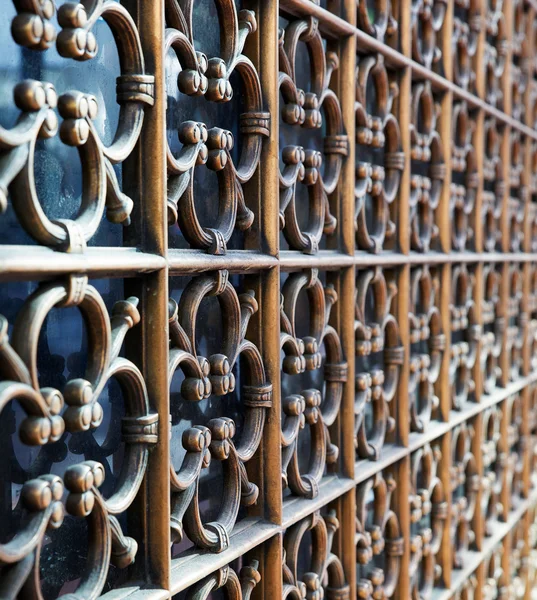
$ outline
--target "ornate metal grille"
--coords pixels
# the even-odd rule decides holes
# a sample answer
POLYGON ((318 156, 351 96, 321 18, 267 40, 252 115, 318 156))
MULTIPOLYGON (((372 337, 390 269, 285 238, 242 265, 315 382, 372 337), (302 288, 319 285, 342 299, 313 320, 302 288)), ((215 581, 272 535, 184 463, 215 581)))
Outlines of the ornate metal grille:
POLYGON ((91 600, 226 599, 367 600, 530 599, 537 577, 537 0, 158 0, 1 0, 0 64, 0 598, 91 600))

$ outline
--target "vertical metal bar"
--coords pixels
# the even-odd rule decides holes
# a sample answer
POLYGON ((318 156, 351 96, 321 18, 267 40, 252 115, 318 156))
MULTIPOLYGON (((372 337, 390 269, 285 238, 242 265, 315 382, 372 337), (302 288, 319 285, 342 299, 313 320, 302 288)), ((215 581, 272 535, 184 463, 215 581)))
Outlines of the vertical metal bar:
MULTIPOLYGON (((262 474, 260 496, 263 500, 260 512, 265 519, 278 524, 282 523, 281 448, 280 318, 280 270, 276 267, 257 276, 256 297, 260 298, 261 309, 256 322, 259 342, 268 381, 273 384, 272 408, 267 413, 261 447, 250 467, 262 474)), ((259 204, 256 211, 256 218, 259 223, 259 251, 277 257, 279 253, 279 137, 278 32, 279 9, 278 0, 254 0, 259 22, 258 31, 258 67, 265 107, 271 116, 270 135, 263 145, 259 171, 258 189, 259 204)), ((282 597, 282 535, 278 535, 264 544, 261 568, 262 579, 255 596, 266 600, 282 597)))
MULTIPOLYGON (((168 358, 168 271, 164 269, 141 278, 136 286, 141 297, 140 345, 129 349, 138 356, 147 386, 151 406, 159 415, 158 444, 151 450, 145 481, 137 500, 138 512, 144 532, 144 547, 148 580, 152 585, 169 590, 170 562, 170 532, 169 519, 170 511, 169 444, 169 394, 167 370, 168 358)), ((127 241, 134 237, 143 251, 163 256, 167 256, 166 175, 166 127, 165 122, 166 100, 164 85, 164 1, 142 2, 135 0, 124 0, 137 24, 145 57, 146 72, 155 77, 155 102, 153 107, 146 107, 142 134, 132 157, 125 166, 123 179, 125 188, 135 201, 134 230, 125 232, 127 241)))

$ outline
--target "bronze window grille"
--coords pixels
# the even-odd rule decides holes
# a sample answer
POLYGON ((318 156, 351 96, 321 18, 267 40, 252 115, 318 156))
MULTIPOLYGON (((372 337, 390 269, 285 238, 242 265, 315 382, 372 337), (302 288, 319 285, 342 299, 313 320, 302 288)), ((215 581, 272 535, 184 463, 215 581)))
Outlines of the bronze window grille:
POLYGON ((537 2, 533 0, 101 0, 1 0, 0 47, 0 599, 135 600, 229 598, 344 600, 530 599, 537 578, 537 2))

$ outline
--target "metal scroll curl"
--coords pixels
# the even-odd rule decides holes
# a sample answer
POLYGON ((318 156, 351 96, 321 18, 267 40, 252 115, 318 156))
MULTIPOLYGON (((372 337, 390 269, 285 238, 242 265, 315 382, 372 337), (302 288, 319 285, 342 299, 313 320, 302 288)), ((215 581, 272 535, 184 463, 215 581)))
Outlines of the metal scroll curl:
POLYGON ((391 474, 385 475, 379 473, 371 479, 361 484, 356 490, 357 498, 356 536, 358 569, 357 586, 358 597, 366 599, 383 598, 388 599, 393 597, 398 583, 401 557, 404 552, 404 541, 402 537, 397 516, 391 508, 391 496, 396 487, 396 482, 391 474))
POLYGON ((446 171, 441 140, 437 128, 437 122, 441 106, 435 101, 430 82, 414 84, 412 92, 412 122, 410 127, 411 139, 411 190, 409 202, 410 209, 411 243, 412 249, 421 252, 426 252, 430 250, 432 241, 438 237, 438 227, 435 221, 435 212, 438 207, 446 171))
POLYGON ((210 598, 212 593, 218 590, 224 590, 227 600, 249 600, 254 589, 261 580, 261 576, 258 570, 258 561, 254 560, 248 565, 242 567, 238 575, 229 565, 220 569, 216 572, 205 578, 188 590, 187 597, 188 600, 206 600, 210 598))
POLYGON ((481 482, 472 448, 474 430, 472 425, 464 423, 453 430, 452 441, 451 491, 452 495, 450 537, 453 548, 453 568, 458 569, 463 568, 462 553, 468 550, 473 543, 475 538, 472 523, 477 501, 477 494, 481 486, 481 482))
POLYGON ((447 0, 413 0, 411 4, 412 48, 412 55, 414 60, 423 65, 429 69, 441 60, 442 52, 437 42, 437 37, 442 27, 446 13, 448 4, 447 0))
POLYGON ((282 600, 301 600, 305 598, 319 599, 324 597, 328 600, 347 600, 351 598, 350 587, 347 583, 343 566, 339 557, 332 551, 334 536, 340 525, 336 512, 332 510, 324 517, 318 511, 286 530, 284 537, 283 589, 282 600), (305 545, 303 541, 307 531, 311 536, 311 549, 308 559, 307 572, 299 573, 299 562, 304 552, 305 545))
POLYGON ((284 165, 279 174, 280 200, 280 226, 291 249, 311 254, 317 253, 323 233, 332 234, 335 230, 337 221, 330 211, 328 197, 337 190, 343 161, 348 153, 348 139, 343 126, 343 120, 339 98, 329 86, 333 72, 339 67, 338 54, 326 50, 315 18, 290 22, 285 29, 280 29, 279 48, 279 86, 282 103, 281 116, 284 123, 307 130, 325 128, 323 152, 296 145, 287 145, 282 150, 281 159, 284 165), (307 46, 310 59, 310 71, 311 91, 306 93, 297 84, 297 53, 300 42, 307 46), (308 224, 305 228, 300 225, 298 214, 297 187, 300 183, 307 187, 309 199, 309 215, 308 224))
POLYGON ((404 356, 404 349, 400 341, 398 324, 391 311, 392 301, 397 291, 396 285, 392 277, 388 280, 381 268, 358 272, 356 291, 355 316, 356 358, 357 362, 355 408, 355 443, 359 457, 378 461, 387 433, 394 431, 395 421, 390 415, 389 404, 394 397, 404 356))
POLYGON ((471 217, 473 216, 479 183, 476 152, 472 144, 472 139, 475 127, 468 112, 468 108, 465 102, 455 104, 453 111, 452 156, 452 176, 453 180, 450 186, 450 211, 452 226, 452 247, 457 250, 464 250, 473 237, 475 224, 471 217))
POLYGON ((282 450, 282 477, 284 487, 289 486, 294 494, 311 498, 316 497, 327 464, 332 465, 338 460, 339 448, 331 442, 329 430, 338 415, 348 371, 338 332, 329 323, 331 310, 337 299, 337 294, 333 286, 329 285, 324 288, 318 276, 317 270, 290 274, 283 286, 282 293, 280 344, 284 354, 282 372, 290 376, 300 375, 306 371, 317 371, 323 366, 322 345, 327 353, 324 363, 324 391, 312 388, 288 396, 282 400, 283 413, 281 438, 282 450), (306 291, 310 309, 310 315, 308 335, 302 339, 297 337, 297 302, 301 291, 306 291), (299 450, 298 445, 300 432, 307 425, 311 431, 310 454, 311 458, 306 473, 301 472, 299 465, 299 450))
POLYGON ((499 361, 506 329, 506 320, 499 312, 499 291, 500 275, 494 265, 484 265, 483 273, 484 283, 484 297, 482 303, 482 322, 483 332, 481 339, 480 359, 484 390, 488 394, 492 393, 502 373, 499 361))
POLYGON ((249 480, 245 465, 254 455, 260 443, 263 431, 266 409, 271 407, 272 387, 266 380, 264 367, 259 349, 246 338, 249 320, 259 310, 253 292, 249 291, 239 296, 229 281, 227 270, 192 279, 183 292, 179 304, 170 299, 170 353, 168 370, 170 382, 176 370, 181 369, 185 376, 181 389, 182 398, 190 402, 198 402, 212 395, 223 396, 233 391, 236 384, 233 370, 240 356, 244 359, 245 373, 241 388, 241 400, 245 407, 245 420, 241 440, 234 439, 236 428, 234 421, 227 417, 212 418, 206 426, 197 425, 183 432, 182 443, 186 453, 179 471, 170 466, 172 497, 171 534, 173 542, 179 542, 185 533, 198 547, 220 553, 229 546, 229 537, 237 519, 240 506, 250 506, 256 503, 259 491, 257 485, 249 480), (222 351, 207 358, 196 354, 196 322, 198 310, 203 299, 208 295, 217 297, 222 313, 224 335, 222 351), (199 479, 201 470, 208 467, 211 460, 221 460, 224 480, 224 492, 217 519, 204 525, 199 510, 199 479))
POLYGON ((448 514, 448 505, 442 482, 438 475, 439 467, 442 455, 439 447, 426 445, 412 455, 411 488, 410 504, 411 508, 411 538, 410 542, 411 554, 410 568, 412 587, 412 600, 426 600, 430 599, 435 586, 442 576, 442 567, 438 560, 438 555, 448 514))
POLYGON ((113 142, 109 147, 103 143, 93 123, 98 114, 98 103, 95 95, 78 91, 67 91, 59 95, 52 84, 33 80, 22 81, 14 89, 14 100, 21 113, 15 126, 10 129, 0 128, 0 210, 5 210, 9 196, 21 225, 38 243, 70 252, 83 252, 87 243, 96 233, 105 210, 108 221, 129 225, 134 202, 122 192, 113 165, 121 163, 130 156, 140 136, 143 123, 144 107, 154 103, 154 77, 145 74, 144 58, 137 28, 125 7, 110 0, 94 0, 86 5, 70 3, 63 4, 57 11, 57 19, 61 28, 58 34, 51 22, 56 11, 53 2, 15 3, 19 13, 12 22, 12 36, 20 45, 43 51, 55 41, 60 56, 81 61, 90 60, 96 56, 98 45, 92 29, 98 19, 103 18, 113 33, 119 55, 121 74, 117 79, 117 100, 120 106, 119 120, 113 142), (49 219, 42 208, 35 182, 35 151, 37 140, 53 138, 59 132, 63 144, 77 148, 82 168, 82 198, 78 215, 73 219, 49 219), (63 120, 60 126, 55 112, 57 108, 63 120))
POLYGON ((176 157, 167 146, 168 187, 168 224, 178 223, 184 236, 193 247, 203 249, 212 254, 225 254, 229 240, 235 229, 248 230, 253 223, 254 214, 246 205, 243 187, 253 176, 259 164, 263 138, 269 136, 270 114, 262 109, 264 105, 259 77, 253 62, 244 54, 244 47, 248 36, 258 30, 255 12, 248 10, 238 11, 233 0, 220 0, 216 2, 220 27, 221 56, 209 58, 202 52, 195 50, 193 27, 194 1, 166 0, 165 7, 166 22, 165 51, 173 50, 181 67, 177 82, 180 93, 192 96, 203 96, 208 102, 228 103, 234 95, 230 77, 235 72, 240 75, 244 88, 242 96, 246 110, 240 117, 240 130, 242 138, 242 149, 238 164, 234 164, 231 153, 235 142, 231 132, 216 126, 209 129, 205 123, 189 120, 182 123, 177 131, 182 148, 176 157), (217 174, 219 203, 216 224, 212 227, 205 227, 199 220, 194 191, 194 168, 203 165, 217 174))
POLYGON ((356 167, 355 197, 356 203, 355 213, 358 248, 377 253, 381 251, 385 241, 392 239, 395 233, 395 225, 390 216, 390 208, 397 195, 405 159, 401 144, 400 126, 392 112, 393 101, 399 93, 397 82, 389 76, 382 54, 363 57, 359 59, 356 78, 356 102, 355 106, 357 151, 358 159, 356 167), (372 107, 367 104, 372 87, 376 101, 372 107), (371 207, 368 201, 370 197, 371 207))
POLYGON ((450 304, 451 324, 451 342, 449 374, 452 393, 452 407, 459 411, 475 389, 475 383, 472 373, 477 357, 478 343, 480 339, 482 330, 476 319, 476 311, 473 296, 475 281, 475 275, 469 272, 465 264, 455 266, 452 270, 452 300, 450 304))
POLYGON ((68 467, 63 476, 46 474, 24 482, 20 503, 29 516, 24 527, 10 542, 0 546, 0 566, 4 575, 0 590, 4 598, 15 598, 21 590, 29 599, 42 600, 39 569, 40 552, 46 530, 61 527, 64 514, 62 499, 65 487, 69 493, 65 502, 66 511, 74 516, 88 519, 89 543, 86 567, 75 592, 65 597, 92 600, 100 595, 107 578, 110 562, 122 569, 134 561, 138 546, 135 540, 124 535, 116 517, 128 509, 136 497, 146 471, 149 448, 158 441, 158 415, 151 413, 143 375, 133 363, 119 355, 126 333, 139 322, 138 299, 133 297, 115 304, 110 319, 102 298, 94 287, 87 284, 87 278, 73 275, 67 283, 55 282, 41 285, 25 302, 14 325, 11 344, 7 337, 7 321, 1 316, 0 372, 4 380, 0 385, 0 410, 13 400, 18 400, 27 415, 20 427, 19 434, 24 444, 42 445, 59 440, 65 429, 72 433, 98 428, 102 421, 103 412, 98 399, 110 378, 116 378, 122 389, 126 414, 122 422, 122 438, 125 443, 125 452, 116 488, 107 499, 98 490, 104 481, 105 469, 101 463, 91 460, 68 467), (79 306, 88 331, 88 361, 85 378, 68 380, 63 390, 40 387, 37 365, 37 348, 40 332, 46 317, 53 307, 79 306), (68 407, 60 416, 65 403, 68 407))
POLYGON ((410 404, 410 421, 412 430, 422 433, 431 419, 433 412, 438 408, 439 402, 438 398, 435 394, 434 386, 439 376, 442 358, 446 345, 446 339, 442 329, 440 312, 438 308, 437 293, 439 289, 439 283, 437 274, 432 272, 427 265, 418 269, 413 270, 411 274, 410 308, 409 312, 411 349, 409 390, 410 404))

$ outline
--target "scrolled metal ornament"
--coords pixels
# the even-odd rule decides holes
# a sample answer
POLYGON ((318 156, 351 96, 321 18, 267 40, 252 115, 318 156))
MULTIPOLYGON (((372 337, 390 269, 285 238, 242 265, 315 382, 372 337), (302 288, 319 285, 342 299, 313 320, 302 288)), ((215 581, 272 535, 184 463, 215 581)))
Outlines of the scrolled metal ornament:
POLYGON ((263 138, 269 135, 271 114, 265 111, 259 75, 251 59, 243 52, 248 36, 258 30, 255 12, 248 10, 238 10, 233 0, 220 0, 216 2, 219 16, 221 56, 210 57, 195 48, 193 25, 194 1, 165 0, 166 29, 165 34, 165 52, 173 51, 179 62, 180 68, 177 83, 179 93, 191 96, 202 96, 209 102, 228 103, 235 94, 231 82, 232 73, 236 73, 241 77, 245 112, 240 115, 241 152, 237 166, 231 154, 235 141, 231 132, 217 126, 209 127, 205 123, 189 120, 182 122, 177 131, 182 148, 176 157, 167 146, 168 197, 167 202, 169 226, 178 223, 182 233, 192 247, 202 249, 212 254, 226 254, 227 244, 236 228, 245 231, 253 225, 254 213, 247 207, 244 194, 244 186, 254 176, 260 160, 263 138), (218 176, 218 210, 215 224, 210 228, 200 222, 194 191, 194 169, 204 165, 218 176))
POLYGON ((502 488, 504 484, 505 472, 508 465, 508 455, 503 445, 500 430, 502 413, 499 407, 493 407, 485 412, 483 416, 482 456, 483 468, 481 501, 482 513, 485 520, 484 532, 487 537, 493 535, 496 522, 503 520, 504 508, 501 499, 502 488))
POLYGON ((283 586, 282 600, 301 600, 305 598, 313 600, 320 600, 324 597, 328 600, 351 600, 351 591, 340 559, 332 550, 334 535, 339 528, 340 524, 335 511, 331 510, 325 517, 317 511, 305 519, 287 529, 283 537, 284 555, 284 561, 282 566, 283 586), (306 547, 303 543, 304 537, 309 532, 311 536, 311 547, 307 560, 307 572, 299 572, 299 563, 306 547))
POLYGON ((525 0, 515 0, 512 7, 513 13, 513 29, 511 41, 511 56, 512 60, 510 68, 512 113, 513 118, 519 121, 525 121, 525 94, 528 84, 530 72, 530 61, 529 57, 530 51, 529 41, 527 38, 527 21, 529 17, 525 0))
POLYGON ((529 240, 530 250, 533 252, 537 251, 537 142, 532 141, 530 144, 530 162, 531 168, 529 173, 526 173, 529 191, 528 190, 529 197, 527 203, 528 213, 527 217, 530 223, 529 234, 529 240))
POLYGON ((477 165, 477 156, 472 141, 474 130, 474 125, 470 118, 466 102, 456 103, 453 109, 452 156, 452 181, 450 185, 450 214, 452 225, 452 247, 456 250, 464 250, 474 235, 473 227, 475 226, 472 217, 474 211, 479 183, 479 177, 477 165))
POLYGON ((411 7, 412 49, 412 56, 415 61, 430 69, 442 59, 442 52, 437 42, 437 37, 442 27, 446 13, 448 4, 447 0, 412 0, 411 7))
POLYGON ((473 90, 475 86, 476 75, 475 68, 475 57, 477 49, 479 35, 483 26, 482 19, 480 13, 480 6, 478 0, 456 0, 454 7, 453 30, 452 40, 453 62, 453 79, 461 88, 473 90))
POLYGON ((438 299, 439 283, 437 274, 431 271, 427 265, 411 272, 410 303, 409 312, 411 353, 409 371, 410 422, 412 431, 423 433, 439 403, 434 387, 439 376, 443 353, 446 346, 446 339, 442 330, 441 317, 438 307, 438 299))
POLYGON ((393 597, 398 584, 401 558, 404 552, 404 540, 401 536, 399 521, 391 506, 391 496, 396 487, 396 482, 391 474, 385 475, 379 473, 371 479, 361 484, 356 491, 357 499, 356 538, 358 567, 357 572, 357 597, 366 600, 373 600, 377 598, 388 599, 393 597))
POLYGON ((437 474, 442 455, 439 446, 431 448, 428 444, 412 455, 411 494, 409 498, 411 510, 411 528, 410 549, 411 553, 410 572, 412 600, 428 600, 431 596, 436 583, 441 579, 442 568, 437 559, 441 544, 446 520, 448 516, 448 504, 446 500, 443 485, 437 474))
POLYGON ((474 434, 473 425, 464 423, 454 429, 452 435, 452 465, 450 469, 451 479, 451 490, 452 494, 450 535, 453 551, 453 567, 460 570, 463 566, 462 559, 462 552, 467 551, 474 542, 475 534, 472 528, 472 523, 477 501, 477 493, 481 485, 481 481, 476 464, 475 458, 471 450, 474 434))
POLYGON ((485 119, 485 153, 483 161, 483 178, 482 209, 483 243, 485 251, 494 251, 501 238, 500 223, 503 201, 506 189, 506 184, 503 178, 501 158, 500 154, 501 136, 503 131, 494 119, 485 119))
POLYGON ((492 552, 490 556, 485 562, 485 579, 482 591, 484 600, 506 600, 508 597, 508 593, 506 581, 506 576, 502 565, 503 547, 500 543, 492 552))
POLYGON ((481 368, 483 375, 483 390, 488 394, 492 393, 501 377, 502 371, 499 365, 499 360, 506 331, 506 320, 499 312, 499 297, 500 274, 494 265, 490 264, 483 267, 484 288, 484 296, 482 302, 482 329, 480 356, 481 368))
POLYGON ((282 464, 282 482, 284 488, 288 486, 294 494, 310 498, 316 497, 326 466, 335 464, 339 455, 339 448, 332 442, 329 429, 337 418, 347 377, 348 366, 344 356, 338 332, 329 323, 331 310, 338 298, 334 287, 329 284, 324 288, 316 270, 291 274, 283 284, 280 317, 281 328, 280 342, 283 353, 282 373, 289 377, 300 375, 306 371, 324 370, 325 392, 313 387, 283 398, 282 403, 283 414, 281 428, 282 464), (307 295, 310 311, 308 335, 303 338, 297 337, 297 300, 303 290, 307 295), (306 426, 310 428, 311 440, 311 457, 306 473, 301 472, 299 464, 299 439, 301 430, 306 426), (326 353, 324 361, 321 353, 323 346, 326 353))
POLYGON ((245 465, 254 455, 261 441, 266 411, 272 403, 272 385, 266 381, 264 366, 259 350, 246 336, 250 319, 259 309, 252 290, 239 296, 229 281, 228 272, 224 270, 192 279, 183 292, 178 305, 173 299, 169 302, 170 350, 168 370, 170 383, 176 370, 181 369, 185 377, 181 387, 181 396, 188 402, 198 402, 213 395, 223 396, 235 390, 236 382, 233 370, 241 356, 244 360, 244 374, 241 383, 241 400, 245 407, 245 421, 241 439, 235 439, 236 425, 231 418, 224 416, 211 419, 206 426, 197 425, 184 431, 182 441, 186 454, 178 472, 170 465, 172 497, 171 536, 174 542, 181 542, 185 533, 198 547, 219 553, 229 547, 229 537, 236 522, 240 506, 250 506, 256 503, 259 491, 257 485, 249 480, 245 465), (196 320, 201 301, 208 296, 216 296, 221 307, 224 332, 222 352, 206 357, 198 355, 196 339, 196 320), (200 514, 199 481, 201 470, 208 467, 212 459, 222 463, 225 490, 217 518, 212 522, 203 524, 200 514))
POLYGON ((513 263, 509 268, 508 278, 509 282, 509 297, 507 301, 506 320, 505 352, 508 358, 509 372, 509 378, 514 381, 518 378, 522 371, 524 341, 526 333, 526 327, 528 323, 528 315, 525 311, 523 305, 523 273, 519 264, 513 263))
POLYGON ((510 249, 515 252, 520 251, 524 240, 524 228, 523 226, 526 213, 526 207, 529 201, 529 188, 522 182, 525 161, 524 156, 525 140, 518 131, 512 131, 510 138, 511 149, 510 153, 511 161, 511 167, 509 171, 509 193, 508 210, 509 232, 510 249))
POLYGON ((475 389, 475 382, 472 375, 472 371, 478 355, 477 350, 482 331, 481 326, 477 321, 475 304, 473 298, 473 291, 475 283, 475 276, 468 271, 465 264, 452 267, 452 300, 450 304, 451 324, 451 340, 450 349, 451 357, 449 371, 452 401, 452 407, 456 410, 460 410, 464 402, 468 400, 475 389))
POLYGON ((529 290, 524 303, 528 317, 528 323, 525 332, 525 338, 522 346, 528 348, 530 368, 532 371, 537 369, 537 266, 531 264, 529 271, 529 290))
MULTIPOLYGON (((97 54, 97 41, 91 30, 99 18, 104 19, 114 35, 121 65, 121 74, 117 80, 117 100, 120 107, 119 119, 113 142, 108 147, 103 143, 93 122, 98 114, 98 102, 96 96, 78 91, 68 91, 59 95, 52 84, 33 80, 22 81, 14 89, 14 100, 21 113, 16 125, 10 129, 0 128, 0 211, 6 210, 9 195, 20 224, 38 243, 70 252, 83 252, 87 243, 96 233, 105 210, 108 221, 129 225, 134 202, 122 192, 113 165, 121 163, 130 156, 140 136, 143 123, 145 105, 153 106, 154 100, 154 77, 145 73, 144 58, 136 25, 125 7, 113 1, 97 0, 89 5, 65 3, 58 10, 58 22, 61 28, 57 38, 57 48, 61 56, 78 60, 89 60, 97 54), (73 219, 49 219, 42 207, 35 182, 35 152, 38 139, 50 139, 59 132, 63 144, 77 148, 82 168, 82 198, 78 215, 73 219), (63 121, 59 127, 55 111, 57 107, 63 121)), ((32 1, 38 20, 54 13, 49 3, 32 1)), ((35 34, 43 28, 43 40, 36 45, 40 48, 51 35, 46 24, 39 25, 33 17, 29 22, 35 34)), ((21 32, 19 26, 22 16, 20 12, 13 22, 13 30, 22 36, 31 34, 21 32)), ((29 38, 19 39, 16 34, 15 39, 28 47, 36 47, 29 38)))
POLYGON ((396 421, 390 415, 389 404, 394 397, 404 356, 404 349, 400 341, 398 324, 392 313, 392 302, 397 290, 393 275, 388 279, 380 267, 375 269, 359 271, 357 279, 355 309, 356 369, 355 398, 355 443, 359 457, 378 461, 387 434, 394 431, 396 421))
POLYGON ((376 253, 381 251, 385 243, 392 239, 395 233, 395 224, 390 217, 390 208, 398 193, 401 176, 404 167, 405 157, 401 147, 401 135, 398 122, 392 111, 393 103, 399 92, 397 84, 386 68, 383 56, 379 54, 358 58, 356 81, 356 99, 355 106, 357 155, 355 193, 356 206, 355 210, 356 226, 358 248, 376 253), (369 107, 368 102, 371 86, 374 90, 376 102, 369 107))
POLYGON ((0 564, 9 566, 13 576, 5 580, 7 598, 15 597, 21 588, 29 599, 42 600, 39 570, 40 553, 46 528, 60 528, 63 518, 62 500, 64 485, 70 492, 66 501, 67 512, 78 517, 87 517, 90 541, 86 569, 72 598, 96 599, 106 583, 110 562, 122 569, 134 561, 137 551, 137 541, 124 535, 116 517, 126 511, 135 499, 146 471, 149 448, 158 442, 158 415, 151 413, 144 379, 140 371, 131 361, 119 356, 126 333, 140 321, 137 298, 132 297, 114 304, 111 320, 99 292, 82 276, 72 276, 67 283, 57 282, 42 284, 25 302, 19 312, 13 328, 11 343, 7 337, 7 321, 0 316, 0 373, 3 380, 0 384, 0 407, 13 400, 18 400, 27 414, 20 427, 19 434, 24 444, 41 445, 59 440, 65 430, 74 433, 99 428, 104 417, 98 399, 111 377, 120 383, 126 413, 122 420, 122 438, 125 448, 117 485, 111 496, 105 499, 97 489, 104 481, 105 469, 100 462, 90 461, 68 467, 62 479, 55 475, 43 475, 24 484, 21 502, 31 516, 27 527, 16 534, 12 541, 0 549, 0 564), (85 378, 69 379, 62 390, 40 387, 37 364, 38 342, 45 319, 53 308, 78 306, 84 318, 88 332, 88 360, 85 378), (65 402, 67 408, 60 417, 65 402))
POLYGON ((323 152, 298 145, 286 145, 281 152, 281 159, 284 165, 279 174, 280 200, 280 226, 291 249, 310 254, 317 253, 323 234, 329 235, 334 232, 337 224, 335 216, 331 214, 328 197, 337 190, 343 161, 348 153, 348 139, 344 129, 340 101, 336 94, 330 87, 332 75, 339 66, 339 57, 335 52, 325 49, 317 20, 312 17, 306 20, 291 21, 286 28, 280 30, 279 45, 279 86, 281 102, 281 119, 286 125, 307 130, 323 129, 323 152), (297 80, 297 54, 299 44, 306 44, 309 53, 311 90, 307 93, 299 87, 297 80), (306 186, 309 199, 309 215, 308 224, 305 228, 300 225, 297 192, 298 185, 306 186))
POLYGON ((505 67, 509 44, 506 24, 503 12, 503 0, 488 0, 485 20, 486 36, 484 55, 485 79, 485 96, 487 103, 502 110, 504 100, 501 82, 505 67))
POLYGON ((357 8, 357 19, 359 28, 369 35, 376 38, 381 41, 385 41, 385 38, 391 39, 395 36, 398 30, 398 25, 397 21, 392 14, 392 0, 356 0, 357 8))
POLYGON ((261 580, 261 576, 258 570, 259 564, 257 560, 253 560, 247 565, 242 567, 238 575, 230 566, 222 567, 216 572, 203 579, 187 591, 187 600, 207 600, 211 597, 212 593, 221 590, 225 593, 226 600, 249 600, 254 589, 261 580))
POLYGON ((468 579, 454 595, 452 600, 474 600, 476 597, 476 593, 478 589, 478 579, 476 574, 472 574, 468 579))
POLYGON ((434 98, 430 82, 415 83, 412 90, 412 103, 411 107, 412 121, 410 126, 411 144, 411 189, 409 202, 410 212, 411 244, 412 249, 421 252, 426 252, 430 250, 431 244, 438 236, 438 227, 435 221, 435 212, 438 207, 446 171, 441 140, 437 128, 440 106, 434 98))
POLYGON ((525 467, 526 455, 526 449, 529 445, 527 438, 523 433, 523 416, 522 399, 518 393, 506 399, 507 435, 507 466, 504 472, 504 478, 503 485, 510 491, 510 510, 515 510, 525 495, 523 472, 525 467))

